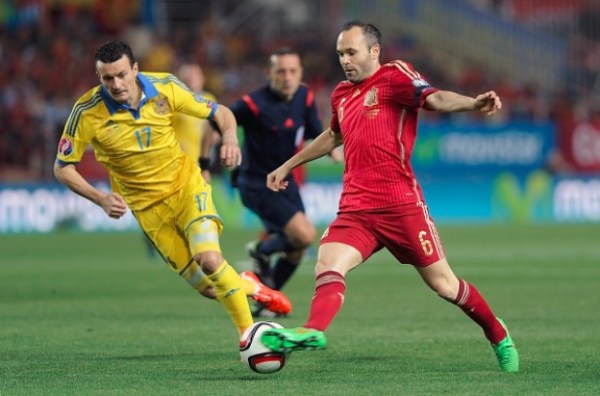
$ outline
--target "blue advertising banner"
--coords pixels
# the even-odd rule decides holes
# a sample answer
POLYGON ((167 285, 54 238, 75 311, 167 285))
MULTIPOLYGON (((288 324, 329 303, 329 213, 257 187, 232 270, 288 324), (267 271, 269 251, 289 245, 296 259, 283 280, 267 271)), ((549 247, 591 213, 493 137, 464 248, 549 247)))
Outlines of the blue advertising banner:
POLYGON ((594 178, 590 177, 584 178, 576 178, 570 177, 557 179, 553 190, 553 209, 554 219, 558 221, 574 222, 583 221, 600 221, 600 178, 594 178))
MULTIPOLYGON (((526 223, 547 222, 600 221, 600 178, 569 177, 558 178, 543 170, 548 155, 553 146, 554 129, 551 124, 523 124, 513 123, 500 125, 443 123, 422 123, 412 160, 432 215, 438 223, 490 223, 507 222, 526 223)), ((0 233, 41 233, 64 229, 87 231, 127 231, 138 230, 137 222, 130 213, 117 221, 108 217, 100 208, 56 183, 31 184, 0 184, 0 233)), ((301 190, 308 217, 318 226, 326 226, 336 215, 340 196, 343 165, 324 159, 311 163, 308 169, 308 181, 301 190)), ((241 205, 238 191, 231 186, 227 177, 214 177, 212 183, 214 204, 227 227, 249 229, 257 229, 262 225, 254 214, 241 205)), ((108 183, 96 184, 99 189, 109 191, 108 183)))
MULTIPOLYGON (((43 233, 65 229, 83 231, 127 231, 139 229, 136 220, 129 211, 122 219, 116 220, 109 218, 100 207, 74 193, 57 183, 0 185, 0 233, 43 233)), ((104 191, 109 191, 109 185, 104 183, 94 185, 104 191)))
POLYGON ((491 125, 467 123, 461 124, 447 122, 435 123, 422 122, 419 126, 419 132, 417 141, 411 161, 417 175, 435 174, 439 173, 459 175, 486 174, 508 171, 520 173, 524 173, 544 167, 550 152, 554 145, 554 124, 511 123, 499 125, 491 125))
POLYGON ((440 223, 530 223, 549 222, 554 220, 552 202, 553 178, 545 172, 536 170, 527 174, 506 172, 474 176, 467 176, 463 175, 443 178, 427 179, 421 184, 433 218, 440 223))
MULTIPOLYGON (((587 222, 600 220, 600 178, 556 178, 543 171, 535 170, 528 173, 499 172, 485 175, 424 178, 422 185, 427 203, 434 219, 438 224, 479 223, 532 223, 555 222, 587 222)), ((87 232, 110 231, 134 231, 139 229, 135 218, 129 213, 119 220, 108 218, 102 209, 58 184, 30 184, 26 185, 0 185, 0 234, 27 233, 44 233, 62 230, 71 230, 87 232)), ((327 226, 336 215, 341 188, 340 182, 306 183, 301 191, 308 216, 319 226, 327 226)), ((216 206, 227 228, 257 229, 262 226, 255 215, 241 205, 238 193, 224 179, 214 178, 213 193, 216 206)), ((98 188, 107 189, 107 185, 99 184, 98 188)))

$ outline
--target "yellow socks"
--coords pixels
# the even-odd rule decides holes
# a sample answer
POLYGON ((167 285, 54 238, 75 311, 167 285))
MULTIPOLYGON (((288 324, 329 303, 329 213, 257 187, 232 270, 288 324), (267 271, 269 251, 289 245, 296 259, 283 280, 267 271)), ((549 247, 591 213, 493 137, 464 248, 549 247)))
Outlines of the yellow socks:
MULTIPOLYGON (((196 262, 192 262, 180 275, 182 277, 186 280, 186 282, 196 290, 201 293, 207 288, 212 285, 212 283, 208 276, 203 273, 200 267, 196 262)), ((257 286, 251 281, 247 279, 240 278, 242 283, 242 288, 247 296, 253 296, 257 290, 257 286)))
POLYGON ((246 295, 249 297, 253 296, 257 290, 257 286, 251 281, 247 279, 241 278, 242 287, 246 295))
POLYGON ((208 275, 216 290, 217 298, 225 307, 238 330, 240 336, 243 331, 253 324, 253 321, 247 298, 247 293, 238 273, 225 260, 213 274, 208 275))
POLYGON ((201 293, 212 284, 209 278, 203 273, 201 269, 197 263, 193 261, 180 275, 185 279, 187 283, 191 286, 197 291, 201 293))

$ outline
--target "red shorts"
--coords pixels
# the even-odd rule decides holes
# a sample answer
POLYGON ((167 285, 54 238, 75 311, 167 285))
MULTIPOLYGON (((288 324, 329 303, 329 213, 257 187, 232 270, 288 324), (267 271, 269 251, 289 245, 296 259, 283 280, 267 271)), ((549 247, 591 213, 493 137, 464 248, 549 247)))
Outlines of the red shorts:
POLYGON ((364 260, 368 259, 371 255, 384 247, 388 249, 394 257, 402 263, 424 267, 432 264, 445 257, 443 247, 434 223, 429 214, 427 206, 423 203, 416 203, 392 208, 375 212, 360 212, 340 213, 330 225, 321 238, 320 245, 335 242, 352 246, 360 252, 364 260))

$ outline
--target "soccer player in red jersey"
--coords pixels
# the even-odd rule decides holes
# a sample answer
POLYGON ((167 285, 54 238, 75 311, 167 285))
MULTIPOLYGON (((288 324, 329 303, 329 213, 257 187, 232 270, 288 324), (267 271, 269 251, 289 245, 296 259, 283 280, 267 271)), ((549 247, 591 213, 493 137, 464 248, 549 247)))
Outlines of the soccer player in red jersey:
POLYGON ((344 299, 346 274, 385 246, 399 262, 413 265, 427 285, 441 297, 458 306, 480 326, 495 351, 501 371, 518 372, 519 360, 518 353, 503 321, 497 318, 475 286, 456 276, 447 262, 440 238, 426 206, 421 189, 410 164, 410 159, 417 133, 417 119, 419 108, 443 112, 475 111, 491 115, 501 108, 500 98, 491 90, 473 98, 453 92, 435 89, 407 62, 397 60, 384 64, 380 64, 381 34, 375 26, 352 20, 344 26, 337 40, 337 54, 347 79, 336 86, 331 96, 332 116, 330 127, 309 145, 267 176, 267 186, 276 192, 287 187, 286 177, 295 167, 329 153, 336 146, 344 144, 345 170, 338 214, 321 239, 316 268, 316 287, 308 319, 301 328, 268 330, 261 339, 270 348, 277 351, 291 351, 307 349, 323 349, 326 345, 325 331, 341 307, 344 299))

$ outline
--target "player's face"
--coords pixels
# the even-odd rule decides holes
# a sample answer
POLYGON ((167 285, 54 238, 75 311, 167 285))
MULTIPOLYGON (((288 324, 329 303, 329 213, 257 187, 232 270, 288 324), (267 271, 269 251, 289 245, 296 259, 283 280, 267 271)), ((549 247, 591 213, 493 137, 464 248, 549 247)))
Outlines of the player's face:
POLYGON ((300 59, 297 54, 286 54, 284 55, 273 55, 270 61, 271 66, 269 72, 270 88, 276 93, 287 100, 291 100, 291 99, 297 90, 302 80, 302 68, 300 59))
POLYGON ((354 27, 349 30, 343 32, 338 36, 336 48, 340 63, 348 80, 354 83, 358 83, 374 74, 379 66, 379 57, 380 45, 374 45, 369 49, 367 40, 359 27, 354 27))
POLYGON ((138 94, 138 88, 136 78, 138 74, 138 67, 137 63, 130 65, 129 59, 125 54, 118 60, 111 63, 104 63, 100 61, 96 61, 96 70, 101 83, 106 89, 112 98, 117 102, 131 104, 136 102, 138 94))

